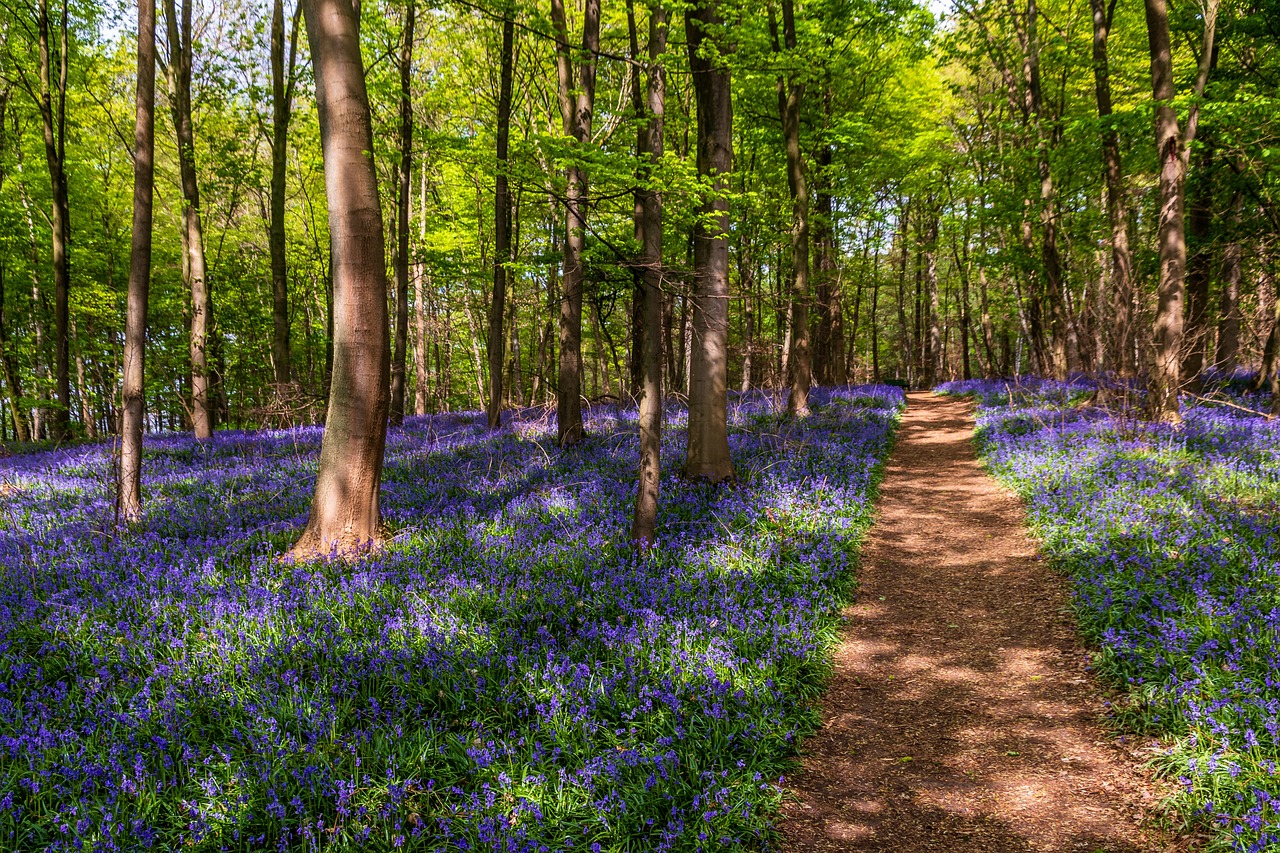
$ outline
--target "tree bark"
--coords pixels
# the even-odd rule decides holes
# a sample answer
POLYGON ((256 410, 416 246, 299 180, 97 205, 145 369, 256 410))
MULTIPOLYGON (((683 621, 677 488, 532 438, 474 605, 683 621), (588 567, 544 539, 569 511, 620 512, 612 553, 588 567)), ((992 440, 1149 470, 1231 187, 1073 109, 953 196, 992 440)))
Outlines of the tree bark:
MULTIPOLYGON (((559 328, 560 352, 557 397, 557 423, 558 441, 563 447, 580 443, 584 433, 581 408, 582 384, 582 303, 584 276, 582 256, 586 241, 587 215, 589 204, 586 168, 576 161, 567 168, 566 206, 566 231, 559 328)), ((585 0, 582 41, 583 60, 575 65, 571 56, 563 0, 551 0, 552 19, 557 41, 556 57, 559 98, 565 134, 582 147, 591 140, 596 74, 596 57, 599 50, 600 0, 585 0)))
POLYGON ((1108 49, 1108 39, 1116 0, 1108 6, 1105 0, 1091 0, 1093 27, 1093 66, 1098 114, 1103 124, 1102 141, 1107 210, 1110 227, 1112 311, 1110 365, 1121 377, 1128 378, 1137 374, 1137 366, 1134 361, 1133 288, 1132 258, 1129 247, 1127 203, 1118 134, 1112 121, 1113 108, 1110 87, 1108 49))
POLYGON ((1222 279, 1219 310, 1219 321, 1215 365, 1220 371, 1231 372, 1238 366, 1240 329, 1242 319, 1239 297, 1239 291, 1242 274, 1242 249, 1238 231, 1241 223, 1243 207, 1243 194, 1238 188, 1233 192, 1229 241, 1223 251, 1221 275, 1222 279))
POLYGON ((495 240, 493 290, 490 304, 488 337, 489 393, 487 409, 487 425, 490 430, 500 427, 503 389, 502 366, 504 351, 504 338, 503 331, 507 285, 508 264, 511 260, 511 208, 508 178, 508 152, 512 97, 514 50, 514 23, 511 12, 507 11, 503 22, 500 85, 497 120, 495 211, 495 240))
MULTIPOLYGON (((788 184, 792 200, 792 217, 791 238, 792 260, 790 350, 787 358, 789 387, 787 413, 802 417, 809 414, 808 397, 812 381, 812 360, 809 323, 810 271, 809 195, 799 137, 800 116, 803 106, 805 84, 791 73, 778 76, 777 86, 779 107, 787 166, 788 184)), ((769 9, 775 55, 793 60, 797 44, 793 0, 781 0, 783 23, 783 40, 780 45, 772 4, 769 9)))
POLYGON ((939 284, 937 261, 937 246, 939 227, 938 213, 934 212, 931 217, 924 250, 925 268, 925 278, 927 294, 928 333, 925 383, 930 389, 938 383, 942 370, 942 331, 940 325, 939 284))
POLYGON ((1182 344, 1186 251, 1183 213, 1184 165, 1178 120, 1172 103, 1174 96, 1173 68, 1166 0, 1144 0, 1151 61, 1150 66, 1155 113, 1155 139, 1159 172, 1159 214, 1158 237, 1159 255, 1158 300, 1153 330, 1154 360, 1149 383, 1149 407, 1153 419, 1176 423, 1181 421, 1178 396, 1180 380, 1180 349, 1182 344))
POLYGON ((168 80, 172 121, 175 128, 183 203, 183 265, 184 283, 191 299, 190 338, 192 426, 195 439, 204 440, 212 436, 214 416, 210 403, 209 382, 208 340, 211 331, 212 299, 208 279, 198 180, 196 172, 191 98, 192 40, 192 0, 183 0, 181 11, 177 9, 175 0, 164 0, 169 44, 168 80))
POLYGON ((395 291, 394 346, 392 357, 389 418, 392 425, 399 426, 403 423, 405 410, 409 301, 410 207, 412 190, 413 136, 412 76, 415 16, 415 0, 407 0, 399 66, 400 80, 400 160, 397 170, 397 245, 394 265, 395 291))
POLYGON ((640 148, 642 187, 641 200, 643 240, 641 262, 643 292, 641 329, 643 333, 642 350, 643 384, 639 408, 640 453, 636 502, 630 536, 638 549, 646 550, 654 545, 659 494, 663 391, 662 384, 662 306, 663 198, 651 183, 651 167, 662 158, 665 109, 665 70, 663 56, 666 50, 668 27, 667 11, 660 0, 656 0, 649 9, 649 54, 647 96, 647 120, 640 148))
POLYGON ((686 40, 697 110, 697 163, 699 178, 709 185, 695 225, 694 248, 688 442, 684 475, 717 483, 735 477, 727 440, 727 383, 729 179, 732 167, 732 115, 730 71, 722 60, 732 51, 729 45, 718 41, 724 25, 715 0, 701 0, 686 12, 686 40))
POLYGON ((1187 301, 1184 322, 1184 357, 1179 370, 1186 388, 1194 394, 1202 390, 1201 374, 1203 370, 1208 343, 1208 310, 1210 283, 1212 275, 1213 149, 1209 144, 1202 151, 1198 166, 1191 178, 1191 193, 1187 224, 1190 243, 1186 283, 1187 301))
POLYGON ((67 0, 63 0, 59 24, 59 46, 57 80, 53 80, 53 58, 51 54, 50 16, 48 0, 40 0, 38 7, 38 40, 40 87, 38 105, 42 120, 44 145, 50 181, 52 202, 50 216, 54 287, 54 364, 56 404, 50 424, 50 437, 59 441, 67 436, 70 428, 69 327, 69 300, 70 278, 68 251, 70 244, 70 225, 66 161, 66 96, 68 81, 68 42, 69 12, 67 0))
POLYGON ((383 224, 372 152, 373 146, 369 106, 358 34, 358 21, 351 0, 302 0, 314 68, 331 234, 334 305, 334 354, 333 375, 315 492, 307 526, 291 552, 294 557, 304 558, 357 550, 381 542, 379 495, 387 426, 390 356, 383 224))
POLYGON ((135 111, 133 213, 130 269, 127 293, 127 308, 123 365, 123 405, 117 503, 117 516, 128 524, 141 517, 141 469, 144 408, 144 370, 147 312, 151 267, 154 170, 154 106, 156 57, 154 0, 138 0, 137 81, 135 111))
POLYGON ((272 355, 275 373, 275 391, 278 397, 286 399, 290 396, 291 366, 290 328, 288 304, 285 216, 288 130, 292 114, 292 100, 296 79, 295 75, 299 18, 303 5, 298 6, 288 33, 288 52, 286 57, 285 48, 286 35, 283 0, 274 0, 271 30, 271 49, 270 56, 273 89, 271 153, 272 163, 270 191, 269 242, 272 283, 272 314, 273 322, 272 355))

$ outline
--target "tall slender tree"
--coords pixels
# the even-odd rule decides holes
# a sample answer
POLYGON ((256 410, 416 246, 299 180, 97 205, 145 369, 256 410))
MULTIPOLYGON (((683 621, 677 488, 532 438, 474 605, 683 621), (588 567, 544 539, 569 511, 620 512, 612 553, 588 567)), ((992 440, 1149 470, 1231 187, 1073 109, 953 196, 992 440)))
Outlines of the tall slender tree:
POLYGON ((373 139, 356 10, 351 0, 302 0, 314 70, 328 204, 333 283, 333 371, 316 487, 307 525, 291 554, 299 558, 359 550, 382 540, 379 500, 389 404, 390 355, 383 222, 373 159, 373 139))
MULTIPOLYGON (((777 89, 787 166, 788 184, 792 200, 791 248, 792 252, 791 319, 790 351, 788 355, 789 387, 787 410, 790 415, 803 416, 809 414, 808 397, 812 380, 812 361, 810 347, 809 310, 810 288, 810 248, 809 195, 800 141, 800 119, 806 85, 791 66, 785 74, 779 75, 777 89)), ((783 24, 783 43, 779 43, 776 18, 771 3, 769 12, 775 53, 782 56, 789 67, 797 62, 796 52, 797 42, 793 0, 781 0, 783 24)))
POLYGON ((270 207, 268 227, 272 285, 272 359, 274 366, 275 392, 281 400, 289 397, 292 372, 285 220, 289 130, 296 79, 297 44, 303 4, 298 4, 287 32, 284 11, 284 0, 273 0, 271 29, 270 60, 272 79, 272 114, 270 207))
POLYGON ((656 520, 659 492, 663 394, 662 367, 663 198, 653 181, 652 167, 663 157, 666 85, 665 60, 668 32, 668 14, 661 0, 654 0, 649 9, 649 54, 646 105, 647 120, 639 140, 641 207, 642 335, 642 391, 639 403, 640 455, 637 496, 631 531, 632 539, 641 550, 651 547, 656 537, 656 520))
POLYGON ((152 248, 152 222, 154 175, 154 117, 156 50, 155 32, 156 14, 154 0, 138 0, 137 81, 135 108, 133 214, 133 223, 123 363, 123 405, 117 500, 117 513, 124 522, 136 521, 141 515, 141 470, 144 415, 144 369, 152 248))
POLYGON ((210 373, 208 341, 212 331, 212 297, 207 270, 203 222, 195 158, 191 95, 192 53, 192 0, 183 0, 180 11, 176 7, 175 0, 164 0, 169 48, 167 72, 172 119, 176 134, 181 186, 183 197, 183 273, 191 304, 190 338, 191 386, 191 416, 194 435, 198 439, 211 438, 214 421, 209 385, 210 373))
POLYGON ((415 18, 415 0, 406 0, 405 14, 399 62, 400 88, 400 135, 399 139, 400 159, 396 169, 396 230, 397 242, 394 267, 395 292, 394 345, 391 367, 390 408, 390 423, 396 427, 402 424, 405 412, 409 307, 410 204, 412 191, 411 180, 413 161, 413 124, 412 79, 415 18))
MULTIPOLYGON (((584 276, 583 253, 585 248, 589 202, 586 166, 577 158, 568 166, 565 200, 566 229, 559 324, 560 351, 557 402, 558 441, 565 447, 580 442, 584 432, 581 409, 582 377, 581 329, 584 276)), ((596 65, 600 44, 600 0, 584 0, 581 58, 575 62, 572 55, 563 0, 551 0, 552 20, 556 38, 556 61, 559 101, 565 135, 573 139, 579 150, 591 141, 596 83, 596 65)))
POLYGON ((495 182, 495 236, 493 288, 489 317, 488 342, 489 391, 486 422, 491 430, 500 427, 503 390, 504 321, 511 248, 512 213, 509 186, 509 139, 511 118, 514 58, 514 11, 507 9, 503 19, 496 147, 497 171, 495 182))

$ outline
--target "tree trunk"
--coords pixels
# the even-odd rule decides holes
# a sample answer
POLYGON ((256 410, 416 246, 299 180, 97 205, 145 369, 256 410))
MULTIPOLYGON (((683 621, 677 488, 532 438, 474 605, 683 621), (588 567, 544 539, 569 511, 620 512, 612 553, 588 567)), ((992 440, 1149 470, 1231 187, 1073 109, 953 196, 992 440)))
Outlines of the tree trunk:
POLYGON ((925 385, 931 388, 937 384, 942 373, 943 344, 940 324, 939 283, 937 263, 937 246, 939 227, 938 214, 934 213, 931 218, 924 249, 928 323, 927 360, 925 366, 925 385))
POLYGON ((717 483, 735 477, 727 440, 728 230, 728 180, 732 167, 732 115, 730 73, 722 58, 730 54, 730 46, 720 41, 723 25, 715 0, 702 0, 686 12, 686 39, 697 110, 697 166, 700 179, 710 184, 695 225, 694 248, 688 442, 684 475, 717 483))
POLYGON ((1231 372, 1238 366, 1240 329, 1242 318, 1239 299, 1239 291, 1242 274, 1242 249, 1239 234, 1243 208, 1243 193, 1237 188, 1232 195, 1232 212, 1230 222, 1230 238, 1223 252, 1221 276, 1222 280, 1219 313, 1219 321, 1215 365, 1220 371, 1231 372))
MULTIPOLYGON (((557 423, 558 441, 563 446, 575 445, 582 440, 584 431, 581 411, 582 379, 581 331, 584 274, 582 256, 586 241, 587 213, 589 206, 586 169, 579 161, 567 168, 566 206, 566 231, 559 330, 560 345, 559 384, 557 391, 557 423)), ((551 0, 552 19, 557 41, 556 57, 559 98, 565 133, 581 146, 587 144, 591 138, 600 25, 600 0, 585 0, 582 41, 583 59, 575 66, 571 54, 563 0, 551 0)))
POLYGON ((275 372, 275 394, 284 400, 290 397, 291 369, 290 325, 288 307, 285 218, 288 129, 291 121, 299 25, 298 16, 302 11, 302 5, 297 6, 288 35, 288 53, 286 58, 285 47, 286 36, 283 0, 274 0, 271 30, 271 48, 270 57, 273 89, 271 154, 272 162, 270 193, 269 241, 272 282, 272 313, 273 323, 272 356, 275 372))
POLYGON ((66 171, 66 96, 68 80, 68 2, 63 0, 59 25, 60 34, 57 81, 53 80, 49 9, 48 0, 40 0, 38 7, 38 36, 40 87, 38 105, 42 120, 44 145, 50 181, 52 202, 50 219, 53 263, 55 344, 54 363, 56 404, 50 426, 50 437, 59 441, 68 435, 70 423, 69 332, 69 296, 70 278, 68 252, 70 244, 69 204, 66 171))
POLYGON ((659 495, 663 392, 662 383, 662 306, 663 198, 650 184, 649 164, 656 164, 663 155, 665 84, 664 54, 666 50, 668 28, 667 11, 660 1, 650 5, 647 103, 648 121, 645 129, 641 155, 644 182, 641 200, 643 238, 641 268, 643 275, 643 341, 642 346, 643 390, 639 405, 640 454, 636 503, 630 536, 638 549, 647 550, 655 542, 657 509, 659 495))
MULTIPOLYGON (((17 440, 22 443, 29 442, 31 437, 21 411, 22 387, 8 339, 8 320, 5 315, 4 304, 5 268, 0 264, 0 369, 3 369, 3 380, 8 393, 9 408, 17 440)), ((0 115, 0 126, 3 123, 0 115)))
POLYGON ((410 211, 413 144, 412 75, 415 16, 415 0, 407 0, 399 66, 400 78, 400 160, 397 172, 397 245, 394 265, 395 293, 394 346, 392 357, 389 418, 392 425, 400 426, 403 422, 405 411, 409 300, 410 211))
POLYGON ((1210 283, 1212 277, 1213 147, 1207 144, 1202 151, 1199 164, 1191 178, 1191 193, 1187 224, 1190 243, 1186 283, 1187 299, 1184 331, 1183 360, 1179 369, 1185 385, 1191 393, 1199 393, 1202 388, 1201 374, 1203 370, 1208 343, 1208 310, 1210 283))
POLYGON ((137 76, 134 154, 133 222, 123 365, 123 409, 117 503, 117 516, 126 522, 136 521, 141 516, 141 469, 144 410, 144 366, 148 296, 151 270, 154 169, 154 108, 156 56, 155 47, 155 0, 138 0, 137 76))
MULTIPOLYGON (((805 84, 791 75, 785 79, 780 76, 777 83, 779 107, 787 166, 788 183, 792 200, 792 224, 791 233, 792 265, 790 347, 788 356, 789 390, 787 408, 789 414, 803 417, 809 413, 808 398, 812 380, 812 362, 809 325, 810 267, 809 196, 799 136, 805 84)), ((788 54, 794 54, 797 47, 793 0, 781 0, 783 19, 783 44, 779 44, 776 21, 771 3, 769 9, 775 54, 781 55, 784 47, 788 54)))
POLYGON ((639 45, 634 0, 626 0, 629 69, 628 74, 632 115, 637 123, 636 154, 637 161, 635 187, 633 191, 633 233, 639 253, 631 263, 632 283, 630 322, 630 336, 628 350, 628 393, 637 400, 643 393, 645 372, 643 354, 644 328, 644 301, 645 295, 643 274, 644 218, 644 205, 645 181, 649 171, 645 160, 648 126, 639 122, 645 117, 646 106, 639 67, 639 45))
POLYGON ((373 145, 368 99, 358 36, 358 20, 350 0, 302 0, 314 68, 331 234, 334 305, 334 357, 333 374, 316 486, 307 526, 291 552, 294 557, 305 558, 364 548, 381 540, 379 497, 389 403, 390 356, 383 226, 375 167, 370 155, 373 145))
POLYGON ((1103 123, 1102 144, 1108 218, 1110 223, 1112 315, 1111 330, 1111 367, 1122 377, 1132 377, 1138 372, 1134 361, 1133 290, 1132 260, 1129 245, 1127 204, 1118 134, 1111 119, 1113 111, 1109 77, 1108 42, 1114 6, 1106 7, 1106 0, 1091 0, 1093 23, 1093 66, 1098 114, 1103 123))
POLYGON ((1149 383, 1149 405, 1153 419, 1176 423, 1181 421, 1178 396, 1180 379, 1180 350, 1182 345, 1186 250, 1183 213, 1184 165, 1178 121, 1172 102, 1174 97, 1173 68, 1166 0, 1144 0, 1149 41, 1153 98, 1155 102, 1155 139, 1159 172, 1159 216, 1158 235, 1159 255, 1158 300, 1153 332, 1154 360, 1149 383))
MULTIPOLYGON (((426 268, 425 261, 419 260, 415 265, 414 275, 415 325, 416 337, 415 360, 415 414, 424 415, 428 410, 428 354, 430 346, 425 285, 426 281, 426 268)), ((426 168, 420 168, 419 236, 420 242, 425 241, 426 225, 427 174, 426 168)))
POLYGON ((192 427, 195 439, 204 440, 212 436, 213 412, 210 406, 208 340, 211 331, 212 299, 208 280, 201 209, 195 159, 191 96, 192 40, 192 0, 183 0, 180 14, 174 0, 166 0, 165 7, 169 47, 168 79, 171 113, 176 134, 181 186, 184 201, 182 239, 184 254, 183 266, 184 282, 191 299, 190 338, 192 427))

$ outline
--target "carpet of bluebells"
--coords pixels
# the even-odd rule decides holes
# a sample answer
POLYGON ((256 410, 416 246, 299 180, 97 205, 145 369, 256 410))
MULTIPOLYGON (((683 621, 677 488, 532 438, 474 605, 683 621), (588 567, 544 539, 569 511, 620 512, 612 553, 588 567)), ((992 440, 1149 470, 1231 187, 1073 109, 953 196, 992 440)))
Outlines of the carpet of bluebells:
POLYGON ((320 431, 224 432, 203 445, 180 435, 147 438, 145 521, 118 534, 111 511, 111 448, 102 444, 12 456, 0 462, 0 850, 683 850, 768 847, 795 741, 817 723, 812 703, 828 669, 839 604, 851 591, 856 553, 903 398, 896 388, 816 389, 814 416, 799 424, 774 414, 776 401, 757 395, 732 400, 730 442, 740 482, 729 489, 682 481, 671 472, 682 453, 684 411, 668 410, 659 548, 637 557, 627 542, 637 453, 634 409, 592 407, 584 446, 560 452, 545 411, 522 412, 495 435, 472 413, 413 418, 389 436, 382 506, 394 539, 378 553, 358 560, 289 565, 278 559, 300 531, 313 487, 320 431))
POLYGON ((1251 852, 1280 850, 1280 549, 1280 422, 1247 412, 1267 410, 1269 398, 1245 393, 1242 377, 1213 377, 1209 400, 1185 408, 1182 428, 1154 425, 1088 404, 1095 389, 1089 382, 965 382, 941 386, 940 391, 978 396, 979 447, 992 470, 1026 497, 1033 527, 1048 554, 1070 573, 1082 631, 1097 648, 1096 668, 1125 694, 1117 709, 1120 723, 1167 736, 1171 745, 1156 762, 1182 782, 1177 807, 1216 828, 1213 847, 1251 852))

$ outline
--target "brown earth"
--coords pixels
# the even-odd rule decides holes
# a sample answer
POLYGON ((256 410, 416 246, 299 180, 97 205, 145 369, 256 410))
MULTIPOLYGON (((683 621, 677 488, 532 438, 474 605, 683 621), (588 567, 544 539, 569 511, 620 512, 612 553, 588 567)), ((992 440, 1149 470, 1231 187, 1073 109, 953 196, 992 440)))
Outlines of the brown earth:
POLYGON ((783 851, 933 851, 1138 853, 1188 849, 1193 842, 1160 829, 1162 789, 1143 770, 1150 743, 1117 737, 1104 727, 1104 695, 1085 669, 1088 656, 1076 635, 1065 579, 1039 558, 1027 533, 1020 500, 1000 487, 980 466, 973 446, 971 402, 911 393, 881 491, 877 520, 864 547, 858 601, 847 608, 829 690, 823 701, 824 727, 804 744, 803 771, 789 781, 793 799, 785 804, 781 826, 783 851))

